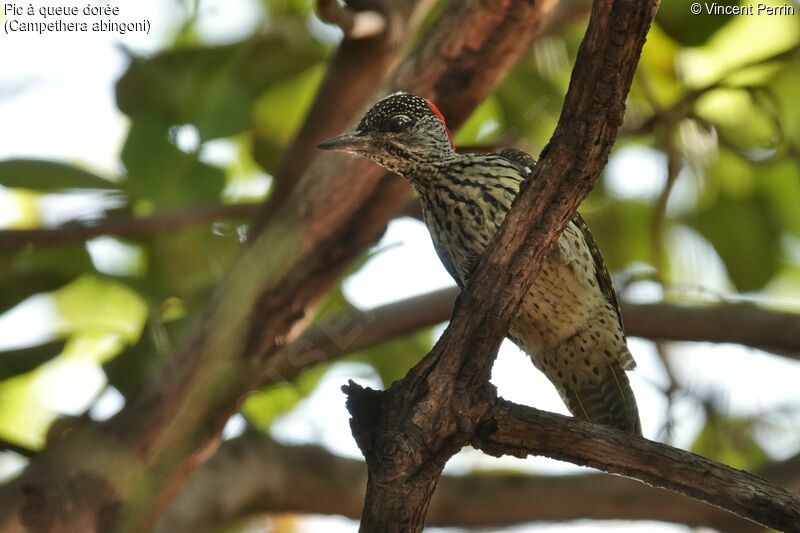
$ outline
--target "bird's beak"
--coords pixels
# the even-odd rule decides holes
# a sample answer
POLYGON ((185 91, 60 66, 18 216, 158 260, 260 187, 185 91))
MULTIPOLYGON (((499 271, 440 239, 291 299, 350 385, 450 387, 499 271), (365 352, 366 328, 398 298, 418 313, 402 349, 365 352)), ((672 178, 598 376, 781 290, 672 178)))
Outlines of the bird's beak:
POLYGON ((365 150, 369 145, 369 137, 357 131, 352 131, 326 141, 317 145, 317 148, 321 150, 330 150, 352 152, 359 150, 365 150))

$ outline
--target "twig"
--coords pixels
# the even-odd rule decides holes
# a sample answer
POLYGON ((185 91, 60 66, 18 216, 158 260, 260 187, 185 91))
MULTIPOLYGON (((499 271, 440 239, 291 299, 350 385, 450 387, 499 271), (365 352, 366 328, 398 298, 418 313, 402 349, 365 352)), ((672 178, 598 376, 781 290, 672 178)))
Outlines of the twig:
POLYGON ((35 450, 27 447, 10 441, 6 439, 0 439, 0 451, 12 452, 26 458, 31 458, 35 457, 39 453, 35 450))
POLYGON ((15 230, 0 230, 0 250, 8 250, 20 248, 28 244, 43 245, 58 245, 85 241, 100 236, 109 235, 125 238, 139 238, 223 219, 239 218, 244 219, 252 218, 261 209, 261 204, 244 203, 228 205, 223 204, 195 206, 158 213, 150 216, 138 218, 107 218, 93 225, 66 225, 54 228, 15 230))
POLYGON ((674 124, 689 115, 691 109, 700 97, 713 90, 729 88, 742 88, 730 84, 729 80, 745 70, 774 61, 778 61, 789 58, 800 52, 800 45, 797 45, 768 57, 750 61, 732 68, 720 76, 717 80, 699 88, 687 89, 683 97, 670 107, 655 110, 653 114, 636 125, 625 128, 624 134, 639 134, 652 131, 657 124, 666 123, 674 124))
POLYGON ((381 13, 372 10, 356 11, 350 8, 336 0, 317 0, 317 12, 320 19, 331 24, 338 26, 348 38, 359 39, 373 37, 383 32, 387 25, 385 18, 381 13))
MULTIPOLYGON (((123 216, 100 219, 89 224, 79 224, 73 223, 51 228, 21 229, 0 229, 0 251, 14 250, 28 245, 41 246, 68 244, 82 242, 98 237, 107 235, 125 238, 136 239, 185 228, 230 219, 245 219, 249 221, 262 211, 263 203, 239 203, 237 204, 217 204, 199 205, 157 213, 143 217, 129 217, 123 216)), ((408 216, 422 220, 421 208, 418 199, 411 199, 396 216, 408 216)), ((460 148, 459 151, 496 151, 496 146, 470 146, 460 148)))

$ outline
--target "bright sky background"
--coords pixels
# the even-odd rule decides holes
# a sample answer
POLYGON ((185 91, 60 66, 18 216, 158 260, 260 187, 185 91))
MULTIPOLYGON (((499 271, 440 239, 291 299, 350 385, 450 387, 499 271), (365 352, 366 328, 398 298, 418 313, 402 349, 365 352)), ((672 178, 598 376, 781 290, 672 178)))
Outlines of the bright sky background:
MULTIPOLYGON (((128 0, 113 3, 121 7, 120 19, 150 19, 152 34, 96 34, 0 35, 0 159, 23 157, 60 160, 82 165, 103 175, 119 174, 119 152, 129 124, 115 106, 113 84, 127 66, 127 50, 146 55, 163 47, 175 29, 183 9, 181 2, 166 0, 128 0)), ((676 374, 699 396, 714 399, 738 415, 765 413, 797 403, 800 366, 784 359, 737 346, 683 345, 674 348, 676 374)), ((437 259, 424 226, 413 220, 393 221, 379 248, 385 249, 345 285, 347 295, 360 307, 372 307, 446 286, 452 283, 437 259)), ((273 426, 276 437, 287 442, 319 442, 342 455, 360 457, 349 431, 340 385, 354 375, 362 384, 379 386, 377 378, 363 365, 339 364, 325 377, 316 392, 273 426)), ((494 369, 493 380, 505 398, 544 409, 567 413, 551 385, 516 347, 506 342, 494 369)), ((664 423, 665 398, 659 391, 666 386, 666 377, 650 342, 632 339, 630 345, 639 367, 631 376, 643 419, 645 437, 657 438, 664 423)), ((653 198, 663 182, 663 164, 650 150, 631 148, 619 151, 609 164, 609 189, 615 195, 653 198)), ((254 31, 262 9, 251 0, 202 0, 199 31, 208 42, 231 42, 254 31)), ((105 382, 99 367, 75 369, 67 383, 51 384, 55 403, 63 412, 80 413, 105 382)), ((46 299, 39 298, 12 315, 0 318, 0 345, 18 344, 23 336, 36 334, 37 328, 58 319, 46 299)), ((497 467, 547 473, 573 471, 578 468, 545 459, 492 459, 471 450, 456 457, 446 469, 454 473, 497 467)), ((695 401, 684 399, 676 403, 675 444, 687 447, 704 423, 695 401)), ((788 457, 800 448, 800 438, 779 431, 764 431, 763 445, 777 457, 788 457)), ((340 518, 320 517, 306 521, 305 531, 356 531, 355 523, 340 518)), ((698 285, 725 291, 724 267, 707 269, 707 278, 697 280, 698 285)), ((561 531, 621 531, 626 524, 582 523, 561 531)), ((112 392, 104 398, 98 414, 105 416, 121 407, 121 396, 112 392)), ((13 207, 0 187, 0 225, 12 215, 13 207)), ((719 263, 700 240, 695 247, 699 260, 712 265, 719 263)), ((635 527, 637 531, 672 532, 688 528, 655 524, 635 527)), ((219 160, 231 157, 223 142, 205 149, 219 160)), ((691 202, 691 187, 679 184, 674 203, 691 202)), ((653 300, 659 292, 645 286, 626 296, 653 300)), ((34 2, 38 6, 87 4, 62 0, 34 2)), ((556 526, 526 526, 512 531, 554 531, 556 526)), ((235 422, 227 432, 235 434, 235 422)))

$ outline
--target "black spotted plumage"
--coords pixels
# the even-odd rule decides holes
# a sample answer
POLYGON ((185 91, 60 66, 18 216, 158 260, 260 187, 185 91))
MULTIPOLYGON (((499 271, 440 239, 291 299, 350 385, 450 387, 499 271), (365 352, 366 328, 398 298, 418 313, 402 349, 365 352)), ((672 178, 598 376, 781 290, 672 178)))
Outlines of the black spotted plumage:
MULTIPOLYGON (((565 229, 511 323, 508 337, 530 355, 536 367, 550 379, 571 412, 576 416, 634 433, 641 433, 637 406, 625 371, 636 367, 627 346, 616 294, 596 243, 580 215, 576 215, 565 229)), ((536 161, 525 152, 511 148, 495 153, 459 154, 454 151, 451 137, 437 108, 428 100, 406 93, 396 93, 380 101, 367 112, 355 130, 320 145, 324 149, 338 149, 365 156, 408 179, 419 194, 425 219, 437 253, 448 272, 463 287, 492 238, 502 223, 523 181, 532 174, 536 161)))

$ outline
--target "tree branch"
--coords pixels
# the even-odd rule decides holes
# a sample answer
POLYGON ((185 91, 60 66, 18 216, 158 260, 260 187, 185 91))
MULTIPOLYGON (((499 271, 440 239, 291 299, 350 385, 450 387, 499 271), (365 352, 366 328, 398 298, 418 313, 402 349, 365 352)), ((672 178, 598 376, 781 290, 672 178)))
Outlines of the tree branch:
POLYGON ((544 455, 634 478, 655 486, 669 489, 718 506, 768 527, 782 531, 797 531, 800 527, 800 497, 755 475, 720 464, 704 457, 637 437, 602 426, 563 416, 517 405, 498 399, 495 406, 483 417, 471 445, 492 455, 544 455))
POLYGON ((317 0, 317 13, 321 20, 337 26, 342 30, 345 36, 353 39, 357 39, 376 36, 382 32, 386 26, 386 21, 382 15, 375 11, 355 11, 343 4, 339 4, 337 0, 317 0))
POLYGON ((32 458, 37 455, 37 451, 33 449, 18 444, 13 442, 6 439, 0 438, 0 451, 5 452, 12 452, 23 457, 28 458, 32 458))
MULTIPOLYGON (((789 358, 800 359, 800 314, 769 310, 750 304, 727 303, 712 305, 688 305, 665 303, 640 304, 622 301, 621 307, 626 333, 631 336, 656 340, 734 343, 774 352, 789 358)), ((316 364, 337 359, 350 353, 405 336, 422 328, 445 322, 450 318, 459 289, 452 287, 364 311, 356 310, 333 317, 311 326, 293 343, 286 349, 286 356, 273 359, 269 364, 265 373, 265 384, 276 383, 292 379, 304 369, 316 364)))
POLYGON ((800 499, 753 476, 699 458, 678 472, 675 456, 688 461, 690 455, 665 447, 661 450, 672 469, 661 470, 649 465, 654 456, 636 452, 649 450, 647 441, 605 428, 508 404, 486 392, 492 360, 523 295, 527 293, 549 250, 588 193, 606 161, 623 117, 624 103, 657 2, 595 0, 587 32, 577 58, 566 100, 554 136, 479 264, 465 291, 460 295, 450 324, 430 354, 389 390, 381 392, 361 388, 352 382, 345 389, 353 434, 367 461, 369 474, 361 525, 361 531, 421 531, 436 484, 446 461, 467 442, 490 452, 523 455, 533 450, 531 442, 539 444, 535 452, 632 475, 731 509, 761 524, 799 526, 800 499), (605 439, 617 443, 615 463, 605 464, 588 450, 583 435, 598 431, 594 445, 605 439), (565 432, 555 434, 554 425, 521 424, 538 416, 564 423, 565 432), (714 475, 715 487, 700 485, 704 474, 714 475))
POLYGON ((223 204, 201 205, 161 212, 146 217, 136 218, 106 218, 93 225, 65 225, 53 228, 14 230, 0 230, 0 251, 17 249, 29 244, 38 245, 51 245, 81 242, 97 237, 107 235, 124 238, 140 238, 224 219, 251 219, 259 210, 262 204, 248 203, 239 204, 223 204))
MULTIPOLYGON (((0 489, 0 529, 21 530, 139 531, 148 529, 194 469, 215 449, 226 420, 235 412, 244 394, 258 386, 265 363, 277 356, 297 336, 308 312, 339 277, 349 263, 380 236, 389 218, 401 207, 409 195, 408 185, 365 162, 333 154, 321 155, 307 167, 306 148, 296 148, 288 157, 300 157, 305 171, 295 186, 286 186, 284 198, 263 209, 260 228, 218 289, 213 302, 164 368, 147 382, 142 392, 109 421, 75 430, 49 447, 16 480, 0 489)), ((509 0, 488 3, 451 0, 438 21, 400 67, 390 86, 433 98, 454 126, 459 125, 527 48, 550 3, 545 1, 509 0)), ((351 65, 350 77, 328 74, 342 83, 334 92, 345 96, 342 103, 323 91, 295 145, 310 146, 321 140, 320 124, 351 122, 373 96, 374 86, 359 86, 363 76, 376 80, 362 65, 351 65), (335 111, 336 120, 314 115, 320 108, 335 111)))
POLYGON ((800 359, 800 314, 766 309, 749 303, 728 303, 713 305, 686 305, 662 303, 642 304, 622 303, 626 329, 631 335, 652 339, 665 340, 734 343, 770 351, 795 359, 800 359))
MULTIPOLYGON (((197 531, 228 524, 254 514, 286 512, 306 514, 334 514, 357 518, 361 511, 367 475, 364 462, 338 457, 318 446, 284 446, 264 435, 253 432, 223 443, 218 453, 193 475, 188 485, 159 524, 158 532, 197 531), (293 481, 287 490, 286 479, 293 481)), ((580 519, 609 520, 656 520, 717 529, 722 531, 757 532, 763 529, 718 508, 688 498, 680 494, 650 487, 631 479, 593 474, 554 476, 488 473, 462 476, 443 476, 431 503, 427 525, 439 527, 500 527, 535 521, 558 521, 580 519)), ((786 461, 774 463, 761 472, 772 481, 790 488, 800 484, 800 455, 786 461)))

